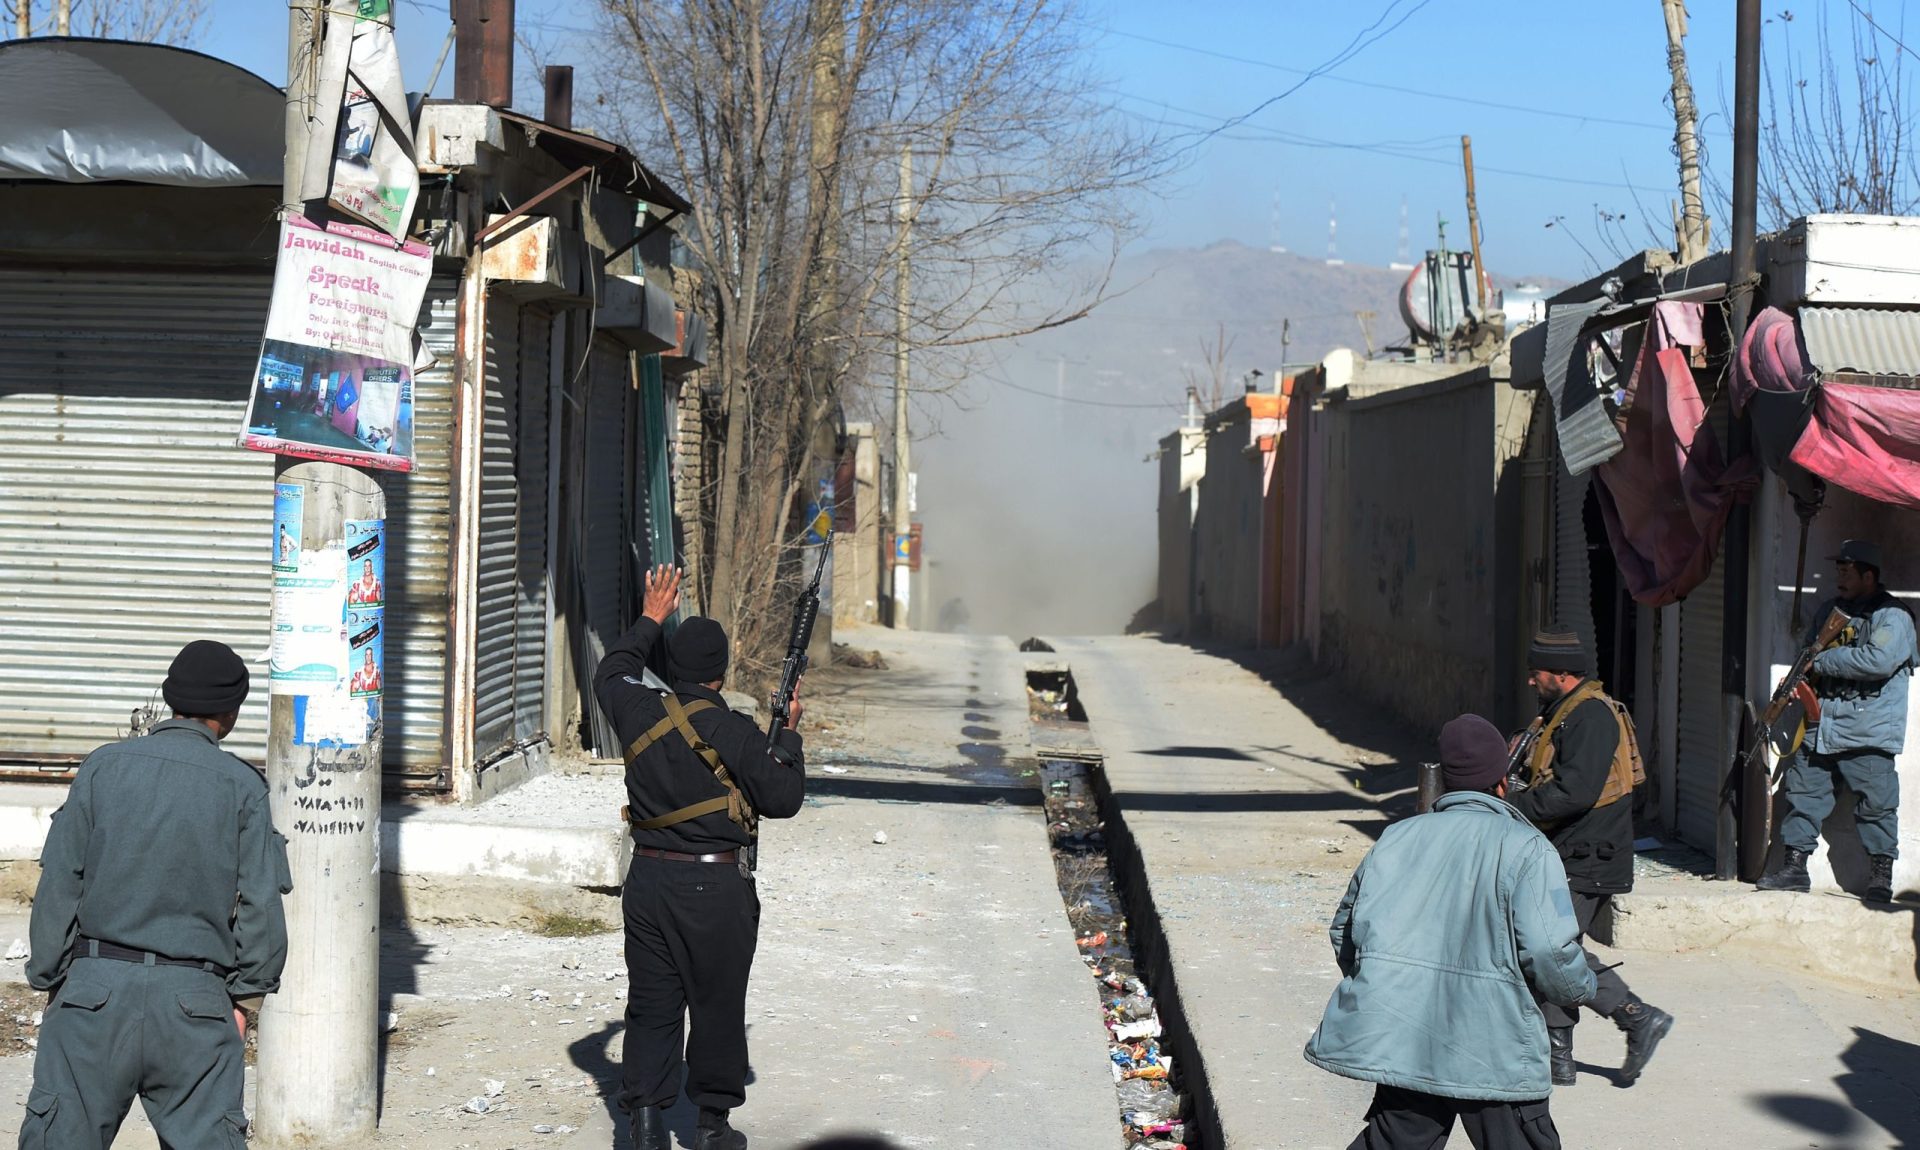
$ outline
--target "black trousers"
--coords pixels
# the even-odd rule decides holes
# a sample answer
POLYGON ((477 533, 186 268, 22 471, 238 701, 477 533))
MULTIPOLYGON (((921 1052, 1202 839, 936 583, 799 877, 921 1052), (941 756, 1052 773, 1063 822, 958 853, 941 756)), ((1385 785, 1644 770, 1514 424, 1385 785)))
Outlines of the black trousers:
POLYGON ((1366 1127, 1347 1150, 1438 1150, 1446 1145, 1457 1117, 1475 1150, 1559 1150, 1561 1143, 1545 1099, 1523 1102, 1474 1101, 1430 1095, 1381 1084, 1369 1109, 1366 1127))
POLYGON ((683 1064, 688 1097, 699 1106, 725 1111, 743 1103, 748 1064, 745 1028, 745 1000, 761 908, 753 884, 732 864, 680 862, 635 855, 622 893, 629 986, 623 1058, 623 1105, 630 1109, 649 1105, 670 1106, 679 1094, 683 1064))
MULTIPOLYGON (((1588 966, 1595 974, 1597 989, 1594 998, 1587 1004, 1588 1008, 1603 1016, 1610 1016, 1633 997, 1631 992, 1616 971, 1604 964, 1589 950, 1584 953, 1588 966)), ((1572 891, 1571 895, 1581 940, 1588 936, 1598 912, 1610 902, 1611 895, 1572 891)), ((1566 1008, 1541 1000, 1541 1007, 1549 1028, 1573 1027, 1579 1021, 1579 1010, 1566 1008)))

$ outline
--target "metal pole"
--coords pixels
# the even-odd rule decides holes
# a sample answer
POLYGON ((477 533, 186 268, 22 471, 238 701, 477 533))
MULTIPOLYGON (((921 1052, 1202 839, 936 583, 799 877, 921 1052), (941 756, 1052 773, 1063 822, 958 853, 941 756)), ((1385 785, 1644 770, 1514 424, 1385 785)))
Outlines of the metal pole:
MULTIPOLYGON (((290 952, 280 992, 269 997, 260 1021, 255 1132, 261 1146, 336 1145, 372 1137, 377 1115, 379 855, 382 743, 378 698, 354 701, 342 681, 311 695, 271 694, 267 770, 275 827, 286 836, 294 890, 285 900, 290 952), (325 709, 349 712, 367 707, 366 737, 357 744, 318 746, 313 735, 325 709), (307 741, 295 743, 297 725, 307 741)), ((348 521, 375 521, 384 538, 385 502, 373 478, 349 466, 279 458, 276 483, 300 489, 300 555, 345 565, 348 521)), ((322 28, 312 5, 289 4, 287 136, 283 200, 290 212, 304 208, 297 200, 309 131, 322 28)), ((331 607, 304 601, 276 585, 272 609, 274 627, 309 625, 331 607)), ((340 612, 345 610, 345 578, 340 579, 340 612)))
MULTIPOLYGON (((1755 264, 1761 0, 1739 0, 1736 15, 1736 40, 1731 273, 1729 287, 1729 356, 1736 355, 1751 313, 1755 264)), ((1751 518, 1748 504, 1736 504, 1729 518, 1724 541, 1723 676, 1724 769, 1731 771, 1744 731, 1750 556, 1751 518)), ((1738 835, 1735 804, 1721 803, 1716 828, 1716 877, 1730 880, 1738 873, 1738 835)), ((1749 453, 1750 421, 1744 414, 1732 422, 1727 454, 1730 463, 1749 453)))
POLYGON ((1474 265, 1477 310, 1484 316, 1487 308, 1487 278, 1481 262, 1481 233, 1477 204, 1475 180, 1470 136, 1462 135, 1461 140, 1465 177, 1467 206, 1471 252, 1474 265))
POLYGON ((911 569, 904 554, 903 542, 910 537, 909 481, 911 461, 908 392, 910 373, 909 333, 910 317, 910 245, 913 216, 912 151, 909 144, 902 149, 899 172, 900 182, 897 210, 900 223, 900 242, 897 257, 896 290, 895 409, 894 439, 895 443, 894 550, 892 626, 903 629, 909 627, 911 569))

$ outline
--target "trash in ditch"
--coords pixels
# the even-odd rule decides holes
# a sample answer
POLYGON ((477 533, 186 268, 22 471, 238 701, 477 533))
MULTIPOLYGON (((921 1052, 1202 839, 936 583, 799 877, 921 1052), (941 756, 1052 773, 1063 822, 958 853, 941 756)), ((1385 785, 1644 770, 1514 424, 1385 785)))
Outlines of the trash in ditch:
POLYGON ((1077 945, 1083 948, 1090 948, 1104 946, 1108 943, 1109 937, 1106 931, 1100 931, 1077 939, 1077 945))
POLYGON ((1135 1079, 1165 1080, 1171 1072, 1171 1058, 1161 1052, 1157 1039, 1148 1039, 1138 1042, 1118 1043, 1109 1050, 1116 1081, 1135 1079))

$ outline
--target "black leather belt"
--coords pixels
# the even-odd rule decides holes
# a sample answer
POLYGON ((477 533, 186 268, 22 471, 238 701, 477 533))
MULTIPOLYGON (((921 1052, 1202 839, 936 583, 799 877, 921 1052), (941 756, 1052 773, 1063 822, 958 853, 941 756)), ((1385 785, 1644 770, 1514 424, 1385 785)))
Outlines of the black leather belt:
POLYGON ((230 969, 208 961, 173 958, 150 952, 122 947, 98 940, 81 937, 76 939, 71 954, 72 958, 91 957, 145 965, 175 966, 197 968, 224 978, 232 973, 230 969))
POLYGON ((733 864, 737 862, 738 849, 731 849, 724 852, 705 854, 694 854, 635 846, 632 852, 636 855, 674 861, 708 863, 722 863, 733 864))

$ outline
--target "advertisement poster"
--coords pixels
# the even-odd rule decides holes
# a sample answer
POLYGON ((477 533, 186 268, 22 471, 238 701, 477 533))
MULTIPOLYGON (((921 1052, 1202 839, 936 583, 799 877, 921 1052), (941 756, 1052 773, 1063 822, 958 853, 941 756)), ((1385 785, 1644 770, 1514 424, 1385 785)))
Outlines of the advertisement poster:
POLYGON ((419 196, 419 174, 412 134, 412 118, 403 81, 394 33, 392 0, 358 0, 352 11, 332 11, 325 20, 325 37, 319 59, 314 118, 300 200, 325 200, 337 210, 397 239, 407 235, 419 196))
POLYGON ((371 708, 368 701, 351 697, 345 692, 335 690, 322 694, 294 697, 294 744, 328 747, 356 747, 365 744, 371 730, 371 708))
POLYGON ((303 513, 304 487, 300 484, 276 483, 274 507, 273 572, 277 573, 297 573, 300 557, 300 539, 303 513))
POLYGON ((412 242, 399 246, 382 233, 356 225, 333 223, 323 229, 302 217, 290 216, 282 224, 271 306, 240 445, 253 449, 395 471, 411 471, 414 448, 413 376, 415 328, 431 271, 430 250, 412 242))
POLYGON ((335 690, 347 674, 348 650, 345 611, 347 583, 345 548, 302 550, 294 573, 275 573, 274 588, 273 630, 269 660, 270 691, 275 694, 303 695, 335 690))
POLYGON ((346 596, 349 644, 349 694, 356 699, 380 698, 384 689, 384 610, 386 595, 385 543, 386 525, 384 520, 349 520, 346 525, 346 554, 350 580, 346 596))

